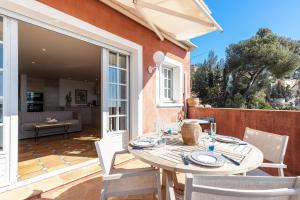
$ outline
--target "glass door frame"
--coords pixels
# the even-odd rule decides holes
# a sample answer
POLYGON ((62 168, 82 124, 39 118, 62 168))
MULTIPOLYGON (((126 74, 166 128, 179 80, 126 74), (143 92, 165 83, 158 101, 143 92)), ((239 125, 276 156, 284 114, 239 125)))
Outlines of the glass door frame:
MULTIPOLYGON (((129 54, 123 54, 125 53, 103 48, 102 49, 102 69, 101 67, 102 79, 101 83, 102 95, 101 102, 102 106, 101 110, 102 116, 102 132, 101 137, 110 136, 118 136, 122 135, 122 144, 119 143, 117 147, 119 149, 125 148, 130 138, 131 129, 130 124, 131 117, 130 114, 131 109, 130 104, 131 99, 129 95, 130 93, 130 56, 129 54), (110 97, 110 90, 109 71, 110 66, 109 65, 109 54, 114 52, 117 56, 117 71, 119 67, 119 54, 126 57, 126 94, 126 114, 124 115, 126 118, 126 130, 119 130, 115 131, 111 131, 109 126, 111 117, 109 113, 109 105, 111 100, 110 97)), ((117 128, 119 125, 119 120, 116 120, 117 128)), ((119 82, 115 84, 120 86, 119 82)), ((116 117, 119 118, 118 112, 116 117)), ((117 94, 119 91, 117 88, 117 94)), ((121 102, 123 99, 121 100, 117 97, 121 102)), ((118 142, 120 141, 115 141, 118 142)))
POLYGON ((3 76, 3 123, 0 124, 3 128, 3 149, 0 153, 0 159, 4 159, 4 163, 0 164, 0 173, 4 171, 5 175, 4 180, 0 180, 0 187, 3 187, 17 181, 17 162, 14 162, 17 160, 18 146, 18 24, 17 20, 1 15, 3 19, 3 69, 0 70, 3 76))

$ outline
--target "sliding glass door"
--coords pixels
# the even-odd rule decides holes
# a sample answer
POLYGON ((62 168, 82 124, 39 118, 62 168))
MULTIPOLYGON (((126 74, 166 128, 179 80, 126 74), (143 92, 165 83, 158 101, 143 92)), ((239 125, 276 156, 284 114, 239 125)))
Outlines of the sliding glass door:
POLYGON ((124 147, 127 145, 129 137, 129 115, 128 111, 129 105, 129 99, 128 95, 129 91, 129 56, 121 53, 108 50, 104 50, 102 58, 105 59, 103 67, 104 67, 104 74, 109 76, 103 79, 103 86, 106 93, 103 98, 104 103, 104 107, 107 106, 106 122, 103 122, 105 127, 105 134, 113 136, 116 145, 120 148, 124 147))

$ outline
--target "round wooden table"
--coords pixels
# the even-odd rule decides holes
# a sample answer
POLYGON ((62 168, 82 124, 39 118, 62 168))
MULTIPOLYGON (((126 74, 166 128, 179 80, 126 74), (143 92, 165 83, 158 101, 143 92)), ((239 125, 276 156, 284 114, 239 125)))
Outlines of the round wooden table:
MULTIPOLYGON (((165 184, 165 178, 167 174, 171 174, 174 179, 176 172, 184 173, 188 173, 210 175, 228 175, 241 174, 257 168, 262 164, 263 160, 263 153, 259 149, 254 146, 250 144, 244 145, 215 142, 215 152, 221 154, 225 155, 236 161, 241 162, 239 166, 234 164, 227 159, 226 162, 222 167, 207 167, 199 165, 193 164, 191 161, 189 165, 184 165, 182 158, 182 152, 190 152, 197 149, 205 150, 204 143, 199 145, 193 146, 184 145, 182 140, 181 135, 174 135, 172 136, 166 136, 168 140, 166 145, 148 148, 138 149, 134 149, 130 145, 128 148, 130 153, 137 158, 153 166, 163 169, 163 187, 165 184)), ((158 137, 153 134, 146 134, 141 137, 158 137)))
MULTIPOLYGON (((181 152, 190 152, 197 149, 204 150, 204 145, 200 144, 196 146, 188 146, 183 144, 181 137, 181 135, 176 135, 174 136, 167 136, 168 140, 167 145, 150 148, 138 149, 133 149, 130 145, 128 149, 130 153, 137 158, 153 166, 164 169, 170 171, 185 173, 203 174, 210 175, 231 175, 235 174, 244 173, 257 168, 262 164, 263 160, 263 153, 257 148, 251 144, 245 145, 232 144, 216 142, 215 145, 215 152, 224 154, 229 157, 241 163, 238 166, 228 161, 221 167, 207 167, 191 163, 188 165, 184 165, 181 156, 181 152)), ((149 136, 149 134, 145 134, 143 137, 149 136)))

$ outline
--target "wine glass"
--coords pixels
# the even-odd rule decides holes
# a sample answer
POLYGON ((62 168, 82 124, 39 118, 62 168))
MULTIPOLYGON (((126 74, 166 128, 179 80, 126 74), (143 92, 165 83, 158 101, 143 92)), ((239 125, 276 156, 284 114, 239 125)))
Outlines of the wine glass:
POLYGON ((214 137, 215 137, 216 131, 217 131, 217 127, 216 123, 211 123, 211 136, 214 137))

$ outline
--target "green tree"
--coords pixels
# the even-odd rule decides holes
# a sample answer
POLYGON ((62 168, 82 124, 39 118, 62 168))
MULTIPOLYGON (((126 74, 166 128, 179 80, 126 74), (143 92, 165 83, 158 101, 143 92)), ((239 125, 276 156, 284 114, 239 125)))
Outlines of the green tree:
POLYGON ((193 74, 192 79, 192 92, 201 99, 203 103, 207 103, 212 105, 215 106, 222 106, 223 102, 224 94, 224 87, 223 74, 224 62, 223 60, 219 60, 218 58, 213 51, 210 51, 208 55, 207 59, 205 59, 203 63, 199 64, 196 65, 197 69, 193 74))
POLYGON ((278 83, 273 87, 272 87, 271 91, 270 98, 274 99, 279 98, 284 98, 286 102, 287 101, 290 100, 293 96, 292 90, 290 86, 288 84, 286 87, 279 83, 278 83))
POLYGON ((276 78, 281 78, 295 70, 300 64, 300 44, 290 39, 278 36, 268 29, 262 28, 257 32, 255 36, 247 40, 241 41, 239 43, 230 45, 226 51, 227 57, 225 71, 227 77, 230 73, 233 78, 233 95, 239 93, 249 101, 252 96, 258 91, 266 89, 270 83, 270 81, 276 78))

